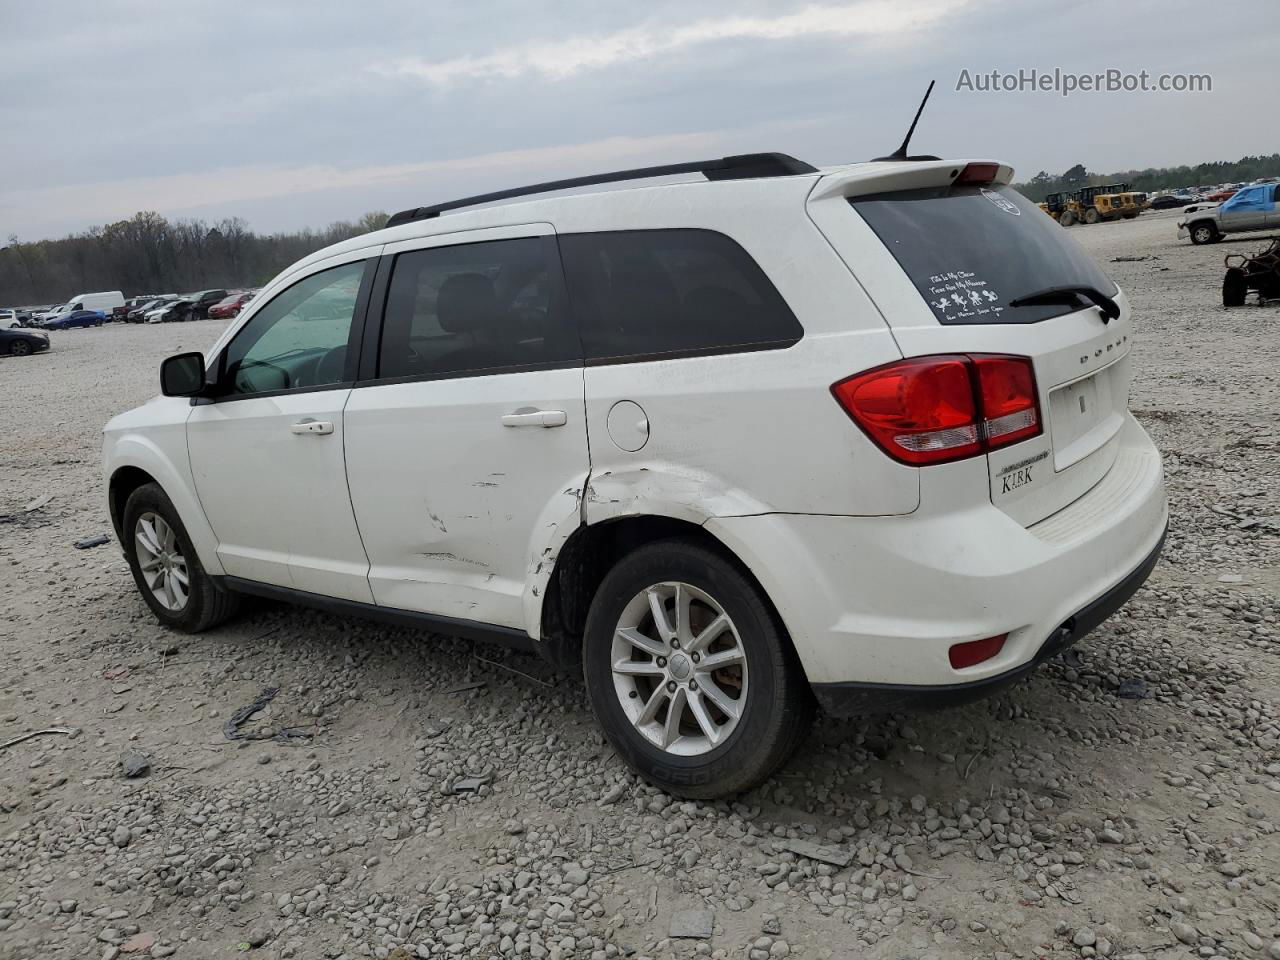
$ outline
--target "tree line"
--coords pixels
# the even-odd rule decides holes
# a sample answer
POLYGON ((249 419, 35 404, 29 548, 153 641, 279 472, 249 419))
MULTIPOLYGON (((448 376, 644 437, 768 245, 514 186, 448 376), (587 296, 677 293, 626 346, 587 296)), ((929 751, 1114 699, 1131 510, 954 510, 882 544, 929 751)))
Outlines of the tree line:
POLYGON ((1015 188, 1038 203, 1051 193, 1073 191, 1085 186, 1127 182, 1133 190, 1150 193, 1166 192, 1179 188, 1214 185, 1222 183, 1247 183, 1263 177, 1280 177, 1280 152, 1270 155, 1246 156, 1237 161, 1218 161, 1199 164, 1123 171, 1106 174, 1090 173, 1083 164, 1077 164, 1060 175, 1041 171, 1028 181, 1014 184, 1015 188))
POLYGON ((339 221, 319 230, 309 228, 295 233, 255 234, 241 218, 227 218, 212 223, 197 219, 170 221, 154 212, 139 212, 130 218, 60 239, 24 243, 10 236, 7 246, 0 247, 0 305, 10 306, 60 303, 79 293, 121 289, 126 297, 147 293, 180 293, 212 288, 259 287, 291 263, 323 247, 385 226, 388 214, 374 211, 353 222, 339 221))

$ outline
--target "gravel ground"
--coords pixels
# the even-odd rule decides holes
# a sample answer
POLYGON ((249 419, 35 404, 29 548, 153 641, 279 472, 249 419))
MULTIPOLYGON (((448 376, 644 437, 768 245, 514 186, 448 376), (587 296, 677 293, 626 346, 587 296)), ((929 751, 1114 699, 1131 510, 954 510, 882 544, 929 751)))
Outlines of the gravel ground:
POLYGON ((554 676, 532 657, 267 603, 198 638, 160 630, 140 600, 115 545, 80 552, 72 541, 110 530, 99 492, 99 428, 109 416, 154 394, 161 357, 211 342, 216 322, 55 332, 49 355, 0 361, 5 430, 0 445, 0 742, 52 727, 61 729, 0 750, 0 958, 228 957, 245 950, 270 957, 744 957, 749 958, 1280 957, 1280 450, 1277 309, 1220 309, 1221 255, 1260 246, 1258 236, 1200 249, 1174 239, 1173 213, 1073 230, 1125 287, 1138 314, 1133 408, 1165 453, 1173 522, 1164 558, 1146 588, 1088 640, 1000 698, 949 712, 852 722, 819 721, 803 752, 771 783, 734 803, 677 802, 631 777, 595 730, 579 679, 554 676), (279 694, 243 728, 263 739, 226 740, 223 724, 269 687, 279 694), (150 771, 128 780, 121 766, 141 756, 150 771), (280 727, 305 729, 310 738, 265 739, 280 727))

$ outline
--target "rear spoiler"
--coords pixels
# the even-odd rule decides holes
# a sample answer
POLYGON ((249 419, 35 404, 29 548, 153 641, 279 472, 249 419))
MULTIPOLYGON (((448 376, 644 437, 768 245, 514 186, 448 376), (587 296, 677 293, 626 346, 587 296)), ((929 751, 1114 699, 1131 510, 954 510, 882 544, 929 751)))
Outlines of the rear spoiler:
POLYGON ((894 191, 948 186, 954 183, 987 183, 1001 186, 1011 182, 1014 171, 1010 165, 990 160, 961 160, 903 162, 876 162, 856 165, 834 170, 817 181, 809 197, 810 201, 836 197, 852 197, 894 191))

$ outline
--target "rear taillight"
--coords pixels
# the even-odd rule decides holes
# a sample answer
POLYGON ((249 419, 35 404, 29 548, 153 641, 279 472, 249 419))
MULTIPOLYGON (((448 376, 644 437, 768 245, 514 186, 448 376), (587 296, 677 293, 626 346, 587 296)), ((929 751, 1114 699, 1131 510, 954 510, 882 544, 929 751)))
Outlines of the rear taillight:
POLYGON ((903 360, 856 375, 833 385, 831 390, 842 407, 875 443, 894 459, 907 464, 919 466, 948 462, 973 456, 1036 436, 1042 431, 1033 367, 1029 358, 995 355, 944 355, 903 360))

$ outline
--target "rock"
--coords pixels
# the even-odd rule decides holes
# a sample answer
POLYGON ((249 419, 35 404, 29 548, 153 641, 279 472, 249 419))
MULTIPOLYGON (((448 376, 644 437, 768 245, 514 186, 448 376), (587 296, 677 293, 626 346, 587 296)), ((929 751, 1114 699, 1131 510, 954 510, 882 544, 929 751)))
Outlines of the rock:
POLYGON ((1112 828, 1104 828, 1098 832, 1098 838, 1100 842, 1108 844, 1123 844, 1124 840, 1123 835, 1118 831, 1112 828))
POLYGON ((131 779, 142 777, 150 773, 151 765, 149 758, 139 752, 128 752, 121 759, 121 773, 124 778, 131 779))
POLYGON ((1170 924, 1170 930, 1176 939, 1185 944, 1193 946, 1199 944, 1199 936, 1195 928, 1184 922, 1178 922, 1176 921, 1170 924))
POLYGON ((781 926, 778 916, 771 914, 765 914, 762 916, 761 929, 762 933, 767 935, 778 936, 781 932, 781 926))
POLYGON ((842 868, 847 867, 853 860, 854 854, 844 849, 823 845, 800 839, 786 839, 774 845, 780 849, 789 851, 805 858, 833 865, 842 868))
POLYGON ((270 936, 270 932, 268 928, 264 926, 250 928, 245 941, 253 948, 257 948, 263 946, 268 940, 270 936))
POLYGON ((1229 878, 1235 878, 1241 876, 1244 871, 1239 865, 1233 862, 1224 862, 1218 866, 1219 873, 1229 878))
POLYGON ((713 936, 714 922, 714 912, 707 910, 694 910, 677 910, 672 916, 669 929, 669 936, 674 939, 709 939, 713 936))
POLYGON ((1117 696, 1126 699, 1146 699, 1149 695, 1148 685, 1143 678, 1129 678, 1122 681, 1117 689, 1117 696))
POLYGON ((1270 960, 1280 960, 1280 940, 1276 940, 1269 945, 1267 955, 1270 960))
POLYGON ((128 954, 145 952, 150 950, 158 940, 157 935, 153 932, 145 932, 133 935, 119 945, 121 952, 128 954))
POLYGON ((112 835, 112 841, 116 847, 121 848, 127 847, 132 839, 132 832, 129 827, 122 825, 118 825, 115 829, 112 835))
POLYGON ((1088 928, 1082 928, 1073 935, 1072 942, 1076 947, 1092 947, 1097 941, 1096 933, 1088 928))

